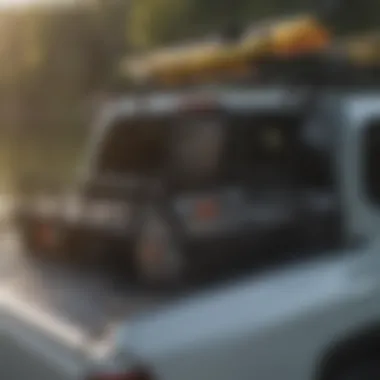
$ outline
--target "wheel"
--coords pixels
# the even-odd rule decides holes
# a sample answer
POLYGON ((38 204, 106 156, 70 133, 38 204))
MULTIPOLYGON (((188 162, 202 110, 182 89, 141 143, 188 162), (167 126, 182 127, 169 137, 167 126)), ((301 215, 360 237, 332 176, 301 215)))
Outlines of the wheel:
POLYGON ((187 280, 186 276, 187 272, 187 264, 180 248, 180 245, 173 235, 172 231, 168 222, 155 211, 149 213, 145 219, 135 246, 134 258, 137 275, 140 282, 151 287, 168 288, 183 284, 187 280))
POLYGON ((332 376, 333 380, 376 380, 380 379, 380 363, 379 359, 369 359, 362 362, 347 369, 338 372, 337 376, 332 376))

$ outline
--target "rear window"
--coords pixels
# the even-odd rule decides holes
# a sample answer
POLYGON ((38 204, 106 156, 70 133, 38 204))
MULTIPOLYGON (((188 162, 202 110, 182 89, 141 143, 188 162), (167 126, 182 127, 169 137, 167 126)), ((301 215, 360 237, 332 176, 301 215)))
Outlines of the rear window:
POLYGON ((303 121, 301 117, 289 115, 250 115, 226 118, 211 115, 207 117, 187 119, 180 123, 178 127, 178 138, 175 149, 176 153, 174 159, 176 169, 175 178, 177 185, 183 188, 191 188, 212 185, 235 184, 249 187, 253 190, 261 190, 274 189, 286 186, 294 186, 306 188, 321 188, 331 185, 332 178, 331 163, 328 156, 314 147, 303 138, 303 121))
POLYGON ((305 138, 304 133, 304 119, 298 116, 286 115, 266 115, 258 117, 250 117, 238 119, 233 122, 230 129, 229 145, 226 154, 226 166, 225 175, 232 181, 242 182, 255 189, 263 189, 292 186, 290 187, 304 188, 325 189, 332 186, 333 178, 332 162, 326 151, 320 149, 305 138))
POLYGON ((176 180, 181 187, 194 187, 227 183, 230 184, 234 183, 247 186, 264 187, 273 181, 290 180, 297 135, 299 126, 294 118, 277 118, 269 116, 252 116, 223 118, 216 115, 210 115, 191 119, 189 118, 180 123, 179 127, 175 158, 176 174, 176 180))
POLYGON ((286 186, 309 188, 325 188, 331 186, 333 179, 333 174, 329 156, 309 142, 304 137, 303 121, 301 117, 289 115, 252 115, 223 117, 217 114, 201 115, 186 115, 186 117, 161 119, 156 118, 128 119, 118 120, 109 130, 100 147, 97 162, 97 172, 101 174, 124 175, 169 175, 174 188, 183 191, 208 187, 237 184, 256 190, 274 189, 286 186))
POLYGON ((239 118, 233 121, 230 127, 230 135, 228 147, 226 153, 225 175, 230 181, 237 182, 242 182, 248 186, 254 186, 256 189, 290 181, 293 175, 292 171, 293 157, 295 153, 295 147, 299 128, 299 122, 295 118, 285 117, 259 116, 261 117, 249 117, 239 118))

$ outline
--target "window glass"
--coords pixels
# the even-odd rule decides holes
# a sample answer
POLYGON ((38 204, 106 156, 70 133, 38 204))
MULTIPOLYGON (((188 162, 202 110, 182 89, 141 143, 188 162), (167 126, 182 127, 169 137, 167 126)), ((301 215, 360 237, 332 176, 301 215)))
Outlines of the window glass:
POLYGON ((274 189, 278 186, 289 185, 294 182, 295 170, 294 165, 296 164, 295 157, 297 153, 295 146, 299 129, 299 124, 295 118, 251 115, 250 117, 238 118, 231 122, 228 151, 226 155, 226 165, 225 176, 231 180, 237 182, 249 187, 253 190, 259 190, 274 189))
POLYGON ((147 120, 137 120, 123 119, 118 121, 110 127, 99 152, 97 168, 99 172, 118 175, 133 174, 149 175, 161 170, 166 163, 167 157, 170 130, 168 122, 164 120, 151 119, 147 120))
POLYGON ((316 146, 304 137, 304 127, 302 118, 289 115, 252 115, 232 117, 225 120, 217 117, 212 117, 200 119, 187 119, 179 123, 177 132, 179 137, 174 144, 174 165, 177 169, 174 175, 176 183, 182 188, 207 185, 236 184, 256 190, 274 190, 281 187, 314 188, 322 188, 331 187, 333 179, 333 174, 330 154, 320 146, 325 144, 323 140, 318 139, 316 146))

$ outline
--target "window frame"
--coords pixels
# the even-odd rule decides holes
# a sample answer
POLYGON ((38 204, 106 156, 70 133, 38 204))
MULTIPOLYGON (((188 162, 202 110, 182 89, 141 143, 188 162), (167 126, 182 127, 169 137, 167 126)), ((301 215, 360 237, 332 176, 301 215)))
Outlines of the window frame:
POLYGON ((370 202, 376 206, 380 206, 380 167, 379 170, 379 177, 378 194, 377 196, 374 194, 375 190, 371 184, 372 182, 371 177, 369 161, 372 160, 370 151, 371 147, 369 144, 374 144, 373 136, 370 132, 374 129, 379 129, 379 157, 380 155, 380 117, 373 117, 367 120, 361 134, 362 136, 361 141, 362 163, 361 167, 362 179, 362 184, 365 195, 370 202))

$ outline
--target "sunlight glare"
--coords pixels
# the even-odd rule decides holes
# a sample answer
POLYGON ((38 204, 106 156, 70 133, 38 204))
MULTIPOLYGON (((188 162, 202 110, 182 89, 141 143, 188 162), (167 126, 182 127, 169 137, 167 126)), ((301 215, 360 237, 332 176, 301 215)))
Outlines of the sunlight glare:
POLYGON ((36 4, 47 3, 51 4, 58 3, 58 1, 56 0, 0 0, 0 7, 18 7, 31 5, 36 4))

